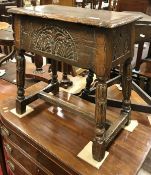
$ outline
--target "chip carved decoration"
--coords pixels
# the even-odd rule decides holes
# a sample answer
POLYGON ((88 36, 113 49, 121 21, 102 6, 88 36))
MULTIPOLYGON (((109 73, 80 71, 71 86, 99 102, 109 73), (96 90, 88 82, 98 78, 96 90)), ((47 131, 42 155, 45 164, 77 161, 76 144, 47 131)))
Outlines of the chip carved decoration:
POLYGON ((72 37, 67 30, 58 26, 52 25, 45 25, 38 27, 32 28, 34 27, 30 27, 30 31, 29 28, 25 25, 23 25, 22 30, 22 34, 23 38, 29 37, 29 36, 31 37, 30 42, 31 40, 30 47, 31 47, 33 51, 37 51, 43 53, 52 55, 60 58, 77 62, 77 55, 76 46, 72 37))

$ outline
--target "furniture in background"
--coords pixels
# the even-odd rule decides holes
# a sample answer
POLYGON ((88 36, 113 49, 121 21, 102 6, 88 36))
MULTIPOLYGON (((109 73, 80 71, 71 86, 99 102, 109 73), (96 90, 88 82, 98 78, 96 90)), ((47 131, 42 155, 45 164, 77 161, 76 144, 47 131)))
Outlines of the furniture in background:
POLYGON ((16 0, 12 0, 12 1, 7 0, 5 1, 0 2, 0 21, 9 22, 7 23, 12 23, 12 19, 10 14, 7 13, 7 8, 5 7, 9 7, 16 6, 16 0))
POLYGON ((43 5, 55 3, 55 4, 67 6, 74 6, 75 4, 75 0, 41 0, 41 3, 39 4, 43 5))
POLYGON ((3 62, 8 61, 13 58, 15 54, 14 41, 12 30, 10 25, 8 24, 11 23, 11 15, 7 13, 6 8, 6 6, 9 6, 16 5, 16 1, 3 1, 5 2, 0 2, 0 21, 4 21, 2 22, 0 22, 0 67, 3 62), (8 22, 10 23, 7 23, 8 22))
MULTIPOLYGON (((149 46, 149 49, 147 58, 142 59, 142 53, 140 55, 140 57, 137 57, 136 64, 136 70, 140 70, 138 72, 136 71, 135 70, 134 74, 137 75, 137 79, 139 80, 139 86, 149 94, 151 94, 150 87, 151 89, 150 78, 151 78, 150 74, 150 70, 149 68, 151 60, 151 46, 149 46), (142 82, 143 80, 143 84, 142 82)), ((143 18, 136 23, 135 31, 136 35, 136 43, 139 43, 139 52, 142 52, 143 50, 144 43, 147 42, 151 43, 150 35, 151 37, 151 16, 150 16, 143 14, 142 13, 143 18), (140 35, 140 34, 144 36, 142 38, 140 35)), ((149 103, 151 106, 151 101, 149 103)))
POLYGON ((75 4, 79 7, 82 6, 80 7, 84 8, 89 5, 91 9, 95 9, 98 8, 100 10, 101 9, 103 0, 82 0, 81 2, 77 1, 76 3, 76 0, 75 0, 75 4))
POLYGON ((1 29, 0 30, 0 66, 1 66, 3 62, 8 61, 9 61, 11 58, 12 60, 15 55, 14 40, 12 33, 12 31, 11 27, 8 23, 2 22, 0 22, 1 29))
MULTIPOLYGON (((116 10, 121 12, 122 11, 133 11, 146 13, 147 8, 150 4, 150 0, 140 0, 142 1, 138 0, 125 0, 127 1, 123 0, 114 0, 117 2, 116 9, 116 10)), ((111 1, 113 0, 109 0, 111 1)), ((111 2, 110 3, 111 5, 111 2)))

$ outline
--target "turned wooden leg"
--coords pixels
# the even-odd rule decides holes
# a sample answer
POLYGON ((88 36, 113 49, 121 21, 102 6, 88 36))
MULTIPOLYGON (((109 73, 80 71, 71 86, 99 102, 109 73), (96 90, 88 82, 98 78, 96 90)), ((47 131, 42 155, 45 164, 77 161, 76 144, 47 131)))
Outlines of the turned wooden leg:
POLYGON ((24 1, 22 0, 17 0, 16 3, 17 7, 23 7, 24 5, 24 1))
POLYGON ((62 68, 63 66, 63 76, 61 81, 60 82, 60 86, 66 89, 74 84, 72 83, 74 82, 70 81, 70 79, 68 77, 68 64, 64 63, 61 64, 63 64, 62 68))
POLYGON ((150 43, 148 53, 147 58, 151 58, 151 41, 150 43))
POLYGON ((37 4, 37 0, 31 0, 31 4, 32 6, 36 6, 37 4))
POLYGON ((90 90, 92 82, 93 82, 94 72, 90 70, 89 69, 88 75, 86 79, 86 86, 82 93, 82 97, 85 97, 89 95, 90 94, 90 90))
POLYGON ((99 4, 98 9, 101 10, 102 4, 102 0, 99 0, 99 4))
POLYGON ((139 83, 138 81, 139 86, 142 90, 146 91, 146 86, 148 86, 146 81, 146 77, 144 77, 140 75, 139 78, 139 83))
POLYGON ((149 78, 147 78, 146 88, 144 88, 146 92, 150 95, 151 95, 151 79, 149 78))
POLYGON ((52 75, 51 84, 56 84, 54 91, 51 93, 56 94, 59 92, 59 85, 57 72, 58 68, 58 61, 52 60, 51 62, 52 68, 51 66, 52 75))
POLYGON ((25 97, 24 95, 25 91, 24 92, 25 80, 25 60, 24 53, 26 53, 22 50, 20 50, 18 55, 17 58, 17 62, 16 67, 17 65, 16 71, 17 69, 16 73, 17 87, 18 90, 17 91, 16 107, 16 112, 19 114, 24 114, 22 113, 26 112, 26 106, 23 101, 24 101, 25 97))
POLYGON ((86 4, 86 0, 83 0, 82 4, 82 8, 85 8, 86 4))
POLYGON ((139 42, 137 55, 136 62, 135 70, 138 71, 139 71, 141 63, 142 56, 143 50, 144 42, 141 42, 140 44, 139 42))
POLYGON ((44 73, 42 66, 43 66, 43 57, 38 55, 34 55, 33 57, 36 68, 36 70, 34 70, 34 73, 38 73, 39 74, 44 73))
POLYGON ((123 100, 123 104, 122 108, 123 106, 122 112, 125 112, 129 114, 129 116, 128 123, 130 119, 131 106, 131 102, 130 100, 132 85, 132 73, 131 58, 130 58, 128 59, 127 59, 123 65, 123 69, 122 82, 122 86, 123 100))
POLYGON ((96 89, 96 101, 95 112, 96 128, 95 133, 95 137, 93 141, 92 151, 93 157, 95 160, 100 161, 102 160, 105 154, 105 137, 106 129, 105 131, 106 115, 107 97, 107 88, 106 79, 103 78, 99 78, 98 81, 96 89))
POLYGON ((4 153, 3 148, 2 137, 0 134, 0 164, 2 171, 3 175, 8 175, 7 172, 6 166, 4 153))
MULTIPOLYGON (((101 8, 100 4, 101 6, 100 0, 99 1, 95 0, 93 0, 92 3, 93 3, 93 7, 91 8, 96 9, 96 5, 98 4, 98 6, 99 4, 98 9, 102 9, 101 8)), ((101 1, 102 1, 103 0, 101 0, 101 1)))

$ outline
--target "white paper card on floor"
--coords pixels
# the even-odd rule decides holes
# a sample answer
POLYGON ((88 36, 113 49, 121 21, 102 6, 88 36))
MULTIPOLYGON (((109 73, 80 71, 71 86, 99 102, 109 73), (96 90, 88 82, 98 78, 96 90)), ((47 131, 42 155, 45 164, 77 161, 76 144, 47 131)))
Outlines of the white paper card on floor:
POLYGON ((133 132, 134 130, 138 125, 138 121, 136 120, 131 120, 128 126, 125 126, 124 129, 130 132, 133 132))
POLYGON ((34 109, 29 106, 26 106, 26 112, 22 114, 21 115, 16 112, 16 108, 15 108, 9 111, 12 113, 18 117, 18 118, 22 118, 26 116, 30 113, 34 111, 34 109))
POLYGON ((103 163, 109 154, 110 153, 106 151, 105 154, 104 159, 100 162, 97 161, 93 159, 92 154, 92 141, 90 141, 83 149, 77 156, 78 157, 91 165, 96 168, 99 169, 100 167, 103 163))
POLYGON ((6 72, 5 70, 0 70, 0 77, 4 75, 6 72))
POLYGON ((122 91, 122 88, 120 84, 115 84, 118 89, 118 90, 122 91))
POLYGON ((149 115, 147 116, 150 124, 151 126, 151 115, 149 115))

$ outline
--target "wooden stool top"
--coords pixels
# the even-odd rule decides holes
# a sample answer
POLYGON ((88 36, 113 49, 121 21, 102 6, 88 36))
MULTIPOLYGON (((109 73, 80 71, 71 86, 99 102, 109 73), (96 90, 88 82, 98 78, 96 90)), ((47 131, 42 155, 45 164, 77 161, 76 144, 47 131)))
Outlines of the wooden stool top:
POLYGON ((130 23, 140 18, 142 16, 138 15, 135 15, 125 14, 121 12, 104 11, 104 10, 99 11, 90 9, 86 9, 73 7, 69 7, 56 5, 46 5, 44 6, 29 7, 23 8, 13 8, 9 10, 10 13, 22 15, 35 16, 45 18, 53 19, 58 20, 75 23, 82 23, 82 24, 98 26, 99 27, 112 28, 129 23, 130 23))

